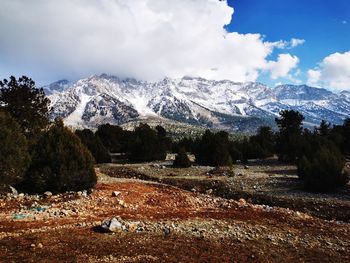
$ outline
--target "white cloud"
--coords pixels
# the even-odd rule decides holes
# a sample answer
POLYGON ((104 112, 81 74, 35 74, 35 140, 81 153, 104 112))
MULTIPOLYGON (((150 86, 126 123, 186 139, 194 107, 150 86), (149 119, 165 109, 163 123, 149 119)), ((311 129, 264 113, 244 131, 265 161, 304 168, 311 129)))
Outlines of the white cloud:
POLYGON ((16 74, 25 73, 36 79, 78 78, 93 74, 105 73, 148 80, 160 79, 166 76, 173 77, 181 77, 185 75, 196 75, 208 78, 227 79, 238 81, 255 81, 262 70, 270 70, 273 78, 287 76, 290 69, 294 68, 298 62, 298 58, 287 54, 280 55, 277 61, 271 61, 267 58, 279 44, 289 48, 301 44, 303 40, 293 39, 289 42, 268 42, 259 34, 251 34, 227 33, 222 26, 230 22, 233 10, 225 1, 211 0, 178 0, 174 1, 156 0, 135 0, 131 1, 119 0, 62 0, 58 1, 36 0, 29 1, 17 0, 2 0, 0 12, 0 68, 4 69, 1 74, 16 74))
POLYGON ((292 38, 290 41, 281 40, 273 43, 272 45, 276 48, 283 49, 291 49, 296 47, 305 43, 305 40, 303 39, 292 38))
POLYGON ((313 86, 317 86, 321 76, 321 72, 317 70, 313 70, 311 69, 307 71, 308 79, 308 84, 313 86))
POLYGON ((343 53, 334 53, 324 58, 317 68, 308 71, 308 83, 311 85, 316 85, 326 87, 337 90, 350 90, 350 51, 343 53))
POLYGON ((292 48, 296 47, 305 43, 305 40, 304 39, 300 39, 292 38, 291 40, 290 47, 292 48))
POLYGON ((272 61, 268 62, 267 67, 267 68, 271 73, 271 77, 272 79, 276 79, 282 77, 287 77, 292 78, 289 74, 292 69, 296 68, 299 62, 299 61, 298 57, 290 55, 291 54, 279 54, 277 61, 272 61))

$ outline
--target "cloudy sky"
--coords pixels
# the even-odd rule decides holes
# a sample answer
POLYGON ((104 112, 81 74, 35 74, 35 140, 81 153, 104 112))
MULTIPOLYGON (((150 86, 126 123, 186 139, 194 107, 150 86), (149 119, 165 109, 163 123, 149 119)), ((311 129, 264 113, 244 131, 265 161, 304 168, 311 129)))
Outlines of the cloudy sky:
POLYGON ((0 0, 0 78, 7 78, 11 75, 28 75, 42 85, 60 79, 74 80, 94 74, 104 73, 146 80, 158 80, 165 77, 199 76, 212 79, 229 79, 240 82, 249 81, 258 81, 271 85, 282 83, 306 83, 335 90, 350 90, 350 2, 346 0, 234 0, 225 1, 211 0, 60 0, 0 0))

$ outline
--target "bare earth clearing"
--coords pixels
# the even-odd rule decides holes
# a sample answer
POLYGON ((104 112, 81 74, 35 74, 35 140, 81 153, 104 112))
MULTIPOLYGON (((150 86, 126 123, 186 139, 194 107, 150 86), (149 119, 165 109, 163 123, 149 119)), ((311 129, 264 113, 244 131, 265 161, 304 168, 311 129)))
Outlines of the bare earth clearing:
POLYGON ((263 164, 253 163, 246 167, 237 165, 234 169, 236 176, 228 177, 225 170, 212 172, 210 167, 194 167, 186 169, 174 169, 165 167, 161 164, 103 165, 96 168, 99 179, 96 189, 89 196, 84 193, 70 193, 48 197, 34 196, 5 196, 0 198, 0 262, 283 262, 350 262, 350 228, 349 221, 350 201, 349 186, 332 195, 308 194, 301 191, 293 166, 282 166, 272 162, 263 164), (112 233, 103 233, 99 227, 102 220, 119 216, 128 223, 128 230, 112 233))

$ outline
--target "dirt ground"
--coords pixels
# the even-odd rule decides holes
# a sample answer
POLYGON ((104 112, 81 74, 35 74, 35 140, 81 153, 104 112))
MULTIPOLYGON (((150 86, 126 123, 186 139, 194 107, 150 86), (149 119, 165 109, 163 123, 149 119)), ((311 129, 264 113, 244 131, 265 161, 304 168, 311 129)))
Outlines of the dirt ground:
MULTIPOLYGON (((231 191, 236 189, 244 192, 263 193, 273 191, 262 186, 271 184, 271 178, 293 178, 293 167, 261 166, 253 164, 248 167, 236 166, 234 177, 224 176, 225 171, 213 173, 211 167, 193 167, 186 170, 166 168, 159 164, 143 164, 123 166, 108 165, 97 168, 99 180, 95 190, 90 194, 84 192, 47 196, 12 195, 0 197, 0 262, 282 262, 350 262, 350 224, 344 220, 326 220, 316 216, 287 208, 251 203, 239 198, 229 199, 219 197, 215 186, 225 185, 231 191), (110 233, 102 232, 100 226, 102 221, 119 216, 131 226, 137 227, 110 233), (179 182, 181 188, 165 184, 169 179, 172 184, 179 182), (205 183, 196 185, 192 185, 193 180, 205 183), (277 169, 287 174, 276 174, 277 169), (188 186, 186 180, 191 182, 188 186)), ((347 188, 333 195, 303 194, 298 187, 287 190, 283 183, 276 188, 275 196, 300 199, 306 198, 318 205, 324 202, 331 205, 341 204, 344 209, 349 209, 349 199, 347 188)))

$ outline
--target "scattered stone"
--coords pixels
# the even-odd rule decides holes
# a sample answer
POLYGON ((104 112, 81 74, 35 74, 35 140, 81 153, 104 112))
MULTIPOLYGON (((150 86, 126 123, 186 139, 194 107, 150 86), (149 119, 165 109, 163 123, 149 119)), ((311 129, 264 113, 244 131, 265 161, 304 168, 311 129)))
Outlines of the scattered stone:
POLYGON ((239 199, 238 203, 239 207, 245 207, 247 204, 246 200, 242 198, 240 199, 239 199))
POLYGON ((170 227, 166 226, 163 228, 164 236, 169 236, 171 231, 170 227))
POLYGON ((10 189, 12 194, 14 195, 18 195, 18 191, 14 188, 15 187, 9 186, 10 189))
POLYGON ((206 191, 206 195, 207 194, 209 195, 213 193, 213 189, 209 189, 206 191))
POLYGON ((246 165, 244 165, 244 169, 248 169, 250 168, 246 165))
POLYGON ((120 206, 122 206, 124 208, 128 207, 127 206, 127 205, 124 200, 119 200, 119 202, 118 202, 120 206))
POLYGON ((44 191, 44 195, 47 199, 48 198, 52 196, 52 192, 48 191, 46 191, 45 193, 44 191))
POLYGON ((134 231, 138 230, 138 224, 136 223, 130 223, 128 227, 128 231, 131 232, 136 232, 134 231))
POLYGON ((118 191, 113 191, 112 193, 112 197, 116 197, 120 195, 122 193, 118 191))
POLYGON ((41 243, 40 243, 36 246, 41 249, 42 247, 43 249, 43 244, 41 243))

